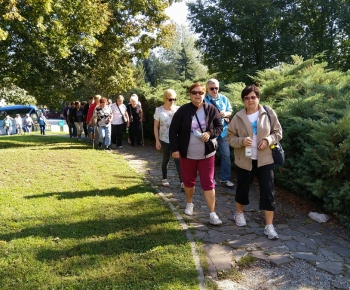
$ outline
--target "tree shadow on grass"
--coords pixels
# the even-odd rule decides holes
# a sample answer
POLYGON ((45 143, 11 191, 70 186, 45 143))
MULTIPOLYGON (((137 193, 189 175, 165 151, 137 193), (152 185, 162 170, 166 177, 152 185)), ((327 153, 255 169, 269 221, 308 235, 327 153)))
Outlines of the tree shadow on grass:
MULTIPOLYGON (((40 198, 55 197, 59 200, 68 199, 76 199, 88 197, 96 197, 98 196, 103 197, 110 196, 121 197, 125 197, 136 194, 142 194, 151 192, 155 191, 149 186, 141 183, 137 185, 128 187, 116 187, 101 189, 97 188, 93 190, 84 191, 64 192, 53 192, 41 194, 23 196, 24 199, 31 199, 40 198)), ((125 180, 132 177, 123 177, 125 180)))

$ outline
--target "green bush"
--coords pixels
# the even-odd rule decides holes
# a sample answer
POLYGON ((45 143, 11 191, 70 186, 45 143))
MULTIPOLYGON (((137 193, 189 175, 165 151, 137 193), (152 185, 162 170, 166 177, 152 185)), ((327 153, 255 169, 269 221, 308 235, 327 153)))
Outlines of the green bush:
POLYGON ((325 63, 317 63, 316 59, 304 61, 299 57, 293 56, 294 64, 290 65, 284 64, 272 70, 260 71, 256 81, 262 84, 262 102, 270 104, 276 111, 283 128, 283 137, 282 142, 286 156, 286 162, 281 170, 276 171, 276 181, 289 189, 306 198, 312 198, 317 197, 323 201, 325 209, 335 214, 345 225, 350 226, 350 216, 349 212, 350 200, 350 106, 349 102, 350 96, 349 86, 350 82, 350 74, 337 71, 327 71, 325 63))

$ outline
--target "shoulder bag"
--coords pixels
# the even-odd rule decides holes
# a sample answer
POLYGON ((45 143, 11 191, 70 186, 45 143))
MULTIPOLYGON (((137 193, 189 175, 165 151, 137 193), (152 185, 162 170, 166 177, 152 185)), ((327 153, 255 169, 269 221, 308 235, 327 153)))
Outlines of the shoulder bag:
MULTIPOLYGON (((272 154, 274 162, 275 165, 279 165, 279 166, 283 165, 285 160, 285 156, 284 151, 280 142, 278 142, 273 145, 270 146, 271 150, 272 150, 272 154)), ((271 120, 269 112, 265 105, 263 106, 266 112, 269 119, 271 125, 271 120)))

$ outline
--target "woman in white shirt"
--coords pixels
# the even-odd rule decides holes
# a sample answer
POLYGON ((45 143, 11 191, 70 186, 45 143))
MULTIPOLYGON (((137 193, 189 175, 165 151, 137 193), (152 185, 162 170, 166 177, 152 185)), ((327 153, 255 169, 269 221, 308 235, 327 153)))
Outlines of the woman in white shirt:
MULTIPOLYGON (((162 166, 162 182, 163 186, 169 186, 169 183, 167 179, 167 169, 171 153, 170 147, 169 136, 169 130, 170 126, 173 116, 180 106, 175 106, 176 97, 176 93, 173 89, 169 89, 164 92, 163 97, 164 104, 161 106, 156 108, 154 116, 154 133, 156 141, 156 150, 162 150, 163 155, 162 166)), ((174 160, 179 177, 181 189, 183 186, 181 174, 180 163, 178 158, 172 160, 174 160)))
POLYGON ((123 103, 124 98, 121 94, 117 98, 115 103, 111 104, 112 115, 112 119, 111 124, 112 124, 111 135, 111 144, 116 146, 118 148, 123 150, 122 141, 123 134, 125 130, 125 126, 129 128, 129 120, 126 107, 123 103))

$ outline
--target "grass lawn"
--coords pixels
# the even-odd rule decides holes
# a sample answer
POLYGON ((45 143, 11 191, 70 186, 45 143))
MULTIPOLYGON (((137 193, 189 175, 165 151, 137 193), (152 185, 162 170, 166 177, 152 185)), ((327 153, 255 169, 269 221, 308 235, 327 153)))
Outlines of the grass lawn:
POLYGON ((135 172, 119 155, 92 149, 87 143, 58 136, 4 136, 0 138, 0 289, 172 289, 198 289, 198 276, 192 257, 191 249, 184 233, 170 210, 158 195, 154 194, 141 175, 135 172))

